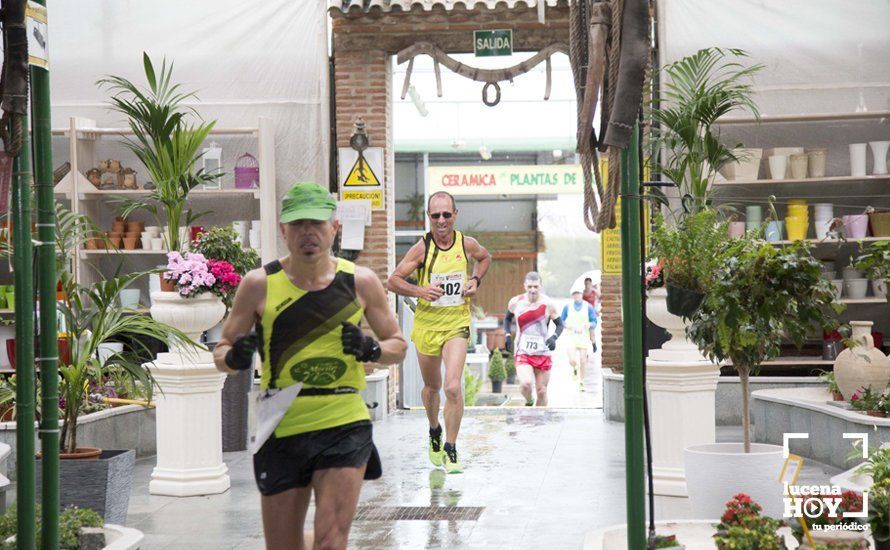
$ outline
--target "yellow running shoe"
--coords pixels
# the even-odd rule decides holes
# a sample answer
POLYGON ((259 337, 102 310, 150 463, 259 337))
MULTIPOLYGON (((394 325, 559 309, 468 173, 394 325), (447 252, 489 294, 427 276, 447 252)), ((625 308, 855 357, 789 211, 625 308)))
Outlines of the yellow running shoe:
POLYGON ((443 450, 443 464, 447 473, 450 474, 456 474, 464 472, 463 471, 462 467, 458 460, 456 448, 450 447, 443 450))
POLYGON ((434 435, 430 432, 429 442, 428 446, 429 458, 432 464, 437 467, 442 467, 444 451, 442 449, 442 433, 440 429, 438 435, 434 435))

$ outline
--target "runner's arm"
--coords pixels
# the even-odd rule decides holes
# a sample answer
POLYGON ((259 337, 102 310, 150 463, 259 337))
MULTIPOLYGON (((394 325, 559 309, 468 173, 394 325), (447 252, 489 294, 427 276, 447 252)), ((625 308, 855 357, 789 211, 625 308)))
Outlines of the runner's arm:
POLYGON ((228 374, 240 373, 226 364, 226 355, 231 349, 238 337, 248 335, 253 329, 259 317, 266 298, 266 277, 263 269, 259 268, 251 271, 244 277, 238 287, 232 305, 223 327, 222 335, 213 352, 214 361, 218 370, 228 374))
POLYGON ((384 288, 376 274, 368 268, 356 266, 355 280, 357 292, 364 306, 364 315, 378 340, 380 346, 381 354, 377 362, 384 364, 393 364, 401 362, 406 354, 407 344, 399 329, 396 319, 389 305, 384 288))
POLYGON ((430 302, 435 301, 445 293, 440 287, 431 285, 424 287, 412 284, 406 280, 412 274, 422 265, 426 249, 423 241, 418 241, 408 252, 396 268, 388 280, 386 287, 389 291, 399 295, 424 299, 430 302))
POLYGON ((563 319, 559 314, 556 309, 552 304, 548 304, 548 313, 555 326, 555 330, 553 336, 559 338, 564 329, 565 325, 563 319))
POLYGON ((598 322, 596 311, 594 307, 588 304, 588 313, 590 325, 590 338, 592 342, 595 341, 595 330, 597 326, 598 322))
POLYGON ((513 352, 513 341, 512 343, 514 328, 514 318, 515 298, 513 298, 509 301, 507 310, 504 319, 505 341, 505 350, 513 352))
POLYGON ((491 264, 491 254, 474 238, 464 236, 464 248, 468 258, 472 258, 474 262, 473 274, 467 284, 466 291, 466 295, 471 296, 476 292, 486 274, 491 264))

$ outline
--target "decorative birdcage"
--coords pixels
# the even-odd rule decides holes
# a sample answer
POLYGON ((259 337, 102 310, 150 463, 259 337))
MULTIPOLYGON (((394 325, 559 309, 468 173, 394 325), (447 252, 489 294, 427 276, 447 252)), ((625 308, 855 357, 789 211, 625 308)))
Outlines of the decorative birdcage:
POLYGON ((259 184, 259 164, 256 158, 248 153, 246 153, 237 159, 234 170, 235 178, 235 187, 241 189, 251 189, 258 188, 259 184))

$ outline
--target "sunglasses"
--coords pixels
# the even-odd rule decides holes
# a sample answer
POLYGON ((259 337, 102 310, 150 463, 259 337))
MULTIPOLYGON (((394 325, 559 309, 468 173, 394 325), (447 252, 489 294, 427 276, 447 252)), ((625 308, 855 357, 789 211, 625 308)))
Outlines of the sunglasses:
POLYGON ((434 220, 438 220, 440 217, 445 219, 449 219, 452 218, 453 214, 454 213, 450 212, 445 211, 447 212, 435 213, 430 213, 430 217, 434 220))

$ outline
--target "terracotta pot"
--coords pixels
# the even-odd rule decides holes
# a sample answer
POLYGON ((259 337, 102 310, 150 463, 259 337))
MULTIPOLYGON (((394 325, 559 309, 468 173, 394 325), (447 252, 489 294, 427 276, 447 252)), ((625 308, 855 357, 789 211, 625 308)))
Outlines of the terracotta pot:
POLYGON ((127 222, 126 225, 126 232, 142 232, 145 227, 145 222, 127 222))
POLYGON ((844 401, 843 395, 839 392, 832 392, 832 397, 834 401, 844 401))
MULTIPOLYGON (((89 447, 78 447, 75 453, 59 453, 59 459, 84 459, 97 460, 101 453, 101 449, 89 447)), ((36 456, 40 457, 42 453, 38 452, 36 456)))
POLYGON ((851 338, 860 344, 853 348, 842 351, 835 361, 834 370, 838 386, 845 399, 849 400, 853 394, 861 387, 871 387, 872 391, 879 392, 883 391, 890 381, 890 359, 879 350, 875 348, 871 330, 873 322, 869 321, 850 321, 853 333, 851 338))
POLYGON ((160 279, 160 287, 162 292, 175 292, 175 282, 167 280, 162 277, 160 279))
POLYGON ((106 247, 107 243, 105 239, 99 238, 95 238, 90 241, 93 243, 95 249, 106 249, 106 247))
POLYGON ((866 411, 866 413, 869 416, 885 418, 889 415, 888 414, 882 411, 872 410, 866 411))
POLYGON ((112 239, 117 238, 121 238, 125 235, 123 231, 110 231, 112 232, 107 232, 107 236, 112 239))
POLYGON ((874 212, 869 214, 869 219, 871 226, 872 234, 876 237, 886 237, 890 236, 890 212, 874 212))
POLYGON ((124 233, 126 230, 126 225, 122 222, 114 222, 112 225, 112 232, 119 233, 124 233))
POLYGON ((109 238, 108 247, 110 249, 119 249, 121 246, 122 242, 122 238, 120 237, 111 237, 109 238))
POLYGON ((94 250, 98 248, 97 243, 98 239, 90 239, 85 242, 85 248, 90 250, 94 250))
POLYGON ((125 237, 123 240, 125 250, 135 250, 139 241, 139 237, 125 237))
POLYGON ((140 238, 141 236, 141 232, 137 231, 128 231, 124 233, 123 237, 126 238, 140 238))

